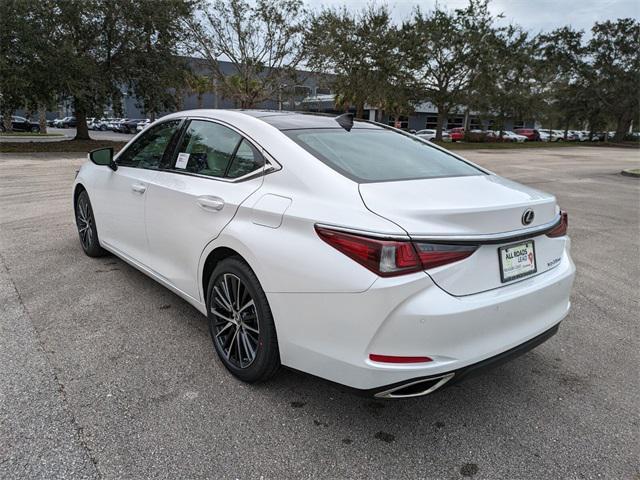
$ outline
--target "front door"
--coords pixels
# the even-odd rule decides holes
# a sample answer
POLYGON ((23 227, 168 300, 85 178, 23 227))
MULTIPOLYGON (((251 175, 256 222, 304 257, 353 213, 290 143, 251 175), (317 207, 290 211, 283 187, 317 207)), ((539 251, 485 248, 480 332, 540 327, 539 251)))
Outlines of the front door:
POLYGON ((156 125, 148 130, 116 157, 118 169, 114 171, 106 167, 93 186, 93 195, 97 197, 93 204, 101 209, 95 212, 100 240, 106 245, 145 265, 150 262, 144 215, 147 192, 150 183, 157 175, 166 150, 172 137, 179 130, 180 120, 173 120, 156 125))

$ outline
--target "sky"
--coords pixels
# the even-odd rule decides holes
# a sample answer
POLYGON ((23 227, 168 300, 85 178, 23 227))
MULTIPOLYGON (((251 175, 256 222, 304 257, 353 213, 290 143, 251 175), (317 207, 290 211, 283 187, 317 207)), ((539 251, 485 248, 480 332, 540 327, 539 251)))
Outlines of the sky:
MULTIPOLYGON (((534 34, 543 31, 549 31, 565 25, 570 25, 576 29, 581 29, 587 32, 596 21, 626 17, 640 19, 640 0, 491 0, 489 9, 495 14, 504 13, 505 19, 501 22, 518 24, 534 34)), ((399 23, 404 19, 410 16, 412 10, 418 4, 423 11, 431 10, 436 4, 436 0, 376 0, 374 4, 388 4, 392 9, 394 20, 399 23)), ((314 9, 324 6, 340 6, 345 5, 354 10, 358 10, 372 2, 368 0, 305 0, 305 4, 314 9)), ((467 4, 467 0, 440 0, 439 5, 450 9, 462 7, 467 4)))

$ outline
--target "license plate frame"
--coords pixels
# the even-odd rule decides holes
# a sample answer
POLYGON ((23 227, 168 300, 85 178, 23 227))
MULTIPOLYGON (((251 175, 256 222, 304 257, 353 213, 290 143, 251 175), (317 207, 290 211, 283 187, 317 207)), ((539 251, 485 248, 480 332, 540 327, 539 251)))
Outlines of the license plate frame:
POLYGON ((502 246, 497 249, 499 260, 500 273, 501 283, 507 283, 515 280, 519 280, 534 274, 537 273, 537 259, 534 240, 525 240, 527 241, 522 241, 508 245, 502 246), (503 259, 503 252, 513 249, 517 247, 522 247, 526 248, 529 254, 529 244, 533 258, 533 268, 510 275, 505 275, 505 267, 503 259))

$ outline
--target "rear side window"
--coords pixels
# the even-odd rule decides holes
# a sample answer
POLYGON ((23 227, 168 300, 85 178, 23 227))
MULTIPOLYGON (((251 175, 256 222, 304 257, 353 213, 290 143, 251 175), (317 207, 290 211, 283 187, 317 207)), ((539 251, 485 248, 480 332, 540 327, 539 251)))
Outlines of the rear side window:
POLYGON ((216 123, 206 121, 192 120, 189 125, 178 149, 174 166, 174 170, 216 177, 237 178, 252 172, 263 166, 264 162, 262 155, 245 139, 238 133, 226 127, 216 123))
POLYGON ((387 130, 369 129, 355 129, 350 132, 340 129, 316 129, 312 130, 295 130, 284 132, 297 143, 326 164, 349 178, 361 183, 406 180, 443 177, 479 175, 484 173, 471 165, 418 139, 387 130))
POLYGON ((191 122, 178 149, 178 154, 174 168, 181 171, 217 177, 223 177, 236 149, 242 138, 239 134, 228 128, 215 123, 195 120, 191 122))
POLYGON ((256 170, 264 165, 264 160, 261 154, 257 151, 255 147, 245 139, 243 139, 238 148, 229 169, 227 173, 227 178, 239 178, 256 170))
POLYGON ((180 124, 180 120, 173 120, 158 124, 150 128, 143 134, 122 153, 118 156, 117 163, 120 166, 135 167, 151 169, 159 169, 166 149, 171 139, 176 132, 180 124))

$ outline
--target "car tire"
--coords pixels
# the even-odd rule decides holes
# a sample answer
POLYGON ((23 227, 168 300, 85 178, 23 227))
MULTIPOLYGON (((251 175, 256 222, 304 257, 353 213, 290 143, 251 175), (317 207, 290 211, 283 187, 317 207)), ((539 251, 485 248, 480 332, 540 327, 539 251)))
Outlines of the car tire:
POLYGON ((40 132, 40 127, 36 126, 32 126, 31 128, 31 132, 33 133, 37 133, 40 132))
POLYGON ((101 130, 99 131, 105 131, 107 130, 107 126, 105 125, 101 125, 99 129, 101 130))
POLYGON ((272 313, 265 294, 254 272, 241 258, 233 256, 222 260, 214 269, 209 279, 206 298, 207 314, 209 329, 214 348, 227 370, 240 380, 249 383, 266 381, 275 374, 280 366, 278 343, 272 313))
POLYGON ((99 257, 107 255, 109 253, 101 247, 99 242, 95 219, 87 192, 84 190, 77 196, 75 207, 76 223, 81 245, 85 253, 91 257, 99 257))

